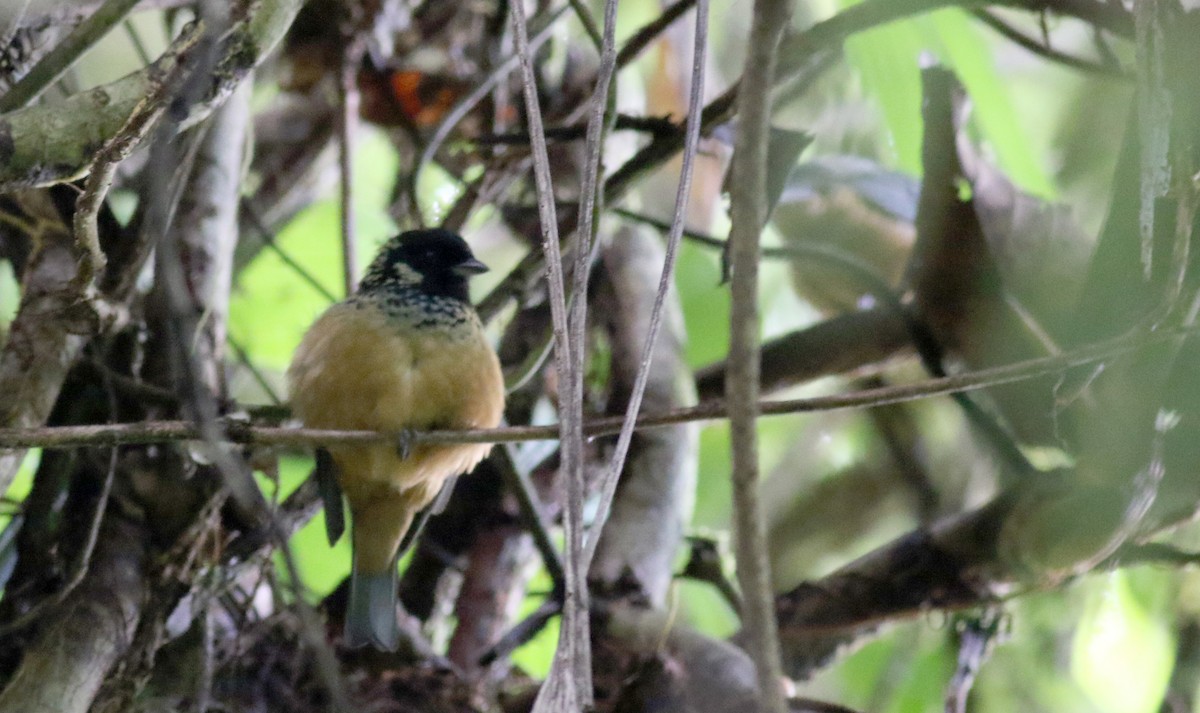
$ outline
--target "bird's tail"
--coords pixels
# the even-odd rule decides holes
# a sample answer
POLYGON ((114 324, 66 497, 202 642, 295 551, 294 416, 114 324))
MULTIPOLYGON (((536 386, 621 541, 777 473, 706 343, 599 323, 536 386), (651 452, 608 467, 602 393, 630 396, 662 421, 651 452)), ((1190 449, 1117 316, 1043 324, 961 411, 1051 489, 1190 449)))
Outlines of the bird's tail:
POLYGON ((393 651, 397 649, 400 635, 396 609, 397 595, 397 575, 393 566, 383 572, 363 573, 356 570, 351 575, 349 602, 345 622, 345 642, 348 647, 355 648, 370 645, 380 650, 393 651))

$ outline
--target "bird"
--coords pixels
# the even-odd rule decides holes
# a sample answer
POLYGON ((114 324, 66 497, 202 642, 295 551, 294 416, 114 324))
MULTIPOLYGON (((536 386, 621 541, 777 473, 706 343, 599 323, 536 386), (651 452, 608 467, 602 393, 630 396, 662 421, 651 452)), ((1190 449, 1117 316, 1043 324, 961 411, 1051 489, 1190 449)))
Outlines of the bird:
MULTIPOLYGON (((287 371, 292 412, 305 426, 313 429, 370 430, 408 434, 415 430, 495 428, 503 417, 505 394, 500 364, 468 295, 468 278, 487 270, 461 236, 443 229, 405 231, 383 244, 352 296, 330 307, 306 330, 287 371)), ((492 444, 410 444, 405 443, 333 444, 326 446, 338 483, 350 507, 353 560, 343 642, 352 649, 369 645, 381 650, 394 651, 399 643, 396 565, 405 536, 418 513, 431 503, 448 479, 472 470, 488 453, 492 444)))

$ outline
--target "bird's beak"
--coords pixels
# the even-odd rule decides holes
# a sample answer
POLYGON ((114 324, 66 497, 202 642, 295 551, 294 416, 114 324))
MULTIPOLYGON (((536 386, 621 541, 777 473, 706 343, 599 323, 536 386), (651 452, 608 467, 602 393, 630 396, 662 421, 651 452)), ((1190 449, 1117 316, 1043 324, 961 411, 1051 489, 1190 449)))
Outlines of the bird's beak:
POLYGON ((451 271, 463 277, 467 277, 486 272, 490 269, 486 265, 477 259, 472 258, 455 266, 451 271))

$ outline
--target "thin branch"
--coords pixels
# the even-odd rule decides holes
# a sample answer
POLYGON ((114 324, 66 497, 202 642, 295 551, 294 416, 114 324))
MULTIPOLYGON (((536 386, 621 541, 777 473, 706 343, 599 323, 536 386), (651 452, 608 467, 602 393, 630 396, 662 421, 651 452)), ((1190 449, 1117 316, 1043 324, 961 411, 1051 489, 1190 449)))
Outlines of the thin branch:
MULTIPOLYGON (((983 389, 1039 377, 1142 350, 1185 335, 1194 334, 1197 330, 1164 329, 1153 333, 1096 343, 1059 355, 1037 358, 1002 366, 907 384, 858 390, 841 394, 797 399, 760 401, 757 408, 760 416, 833 411, 878 406, 983 389)), ((0 429, 0 449, 45 448, 145 444, 198 440, 203 437, 193 423, 184 421, 151 421, 127 424, 0 429)), ((255 425, 228 418, 220 420, 225 441, 250 445, 302 448, 323 444, 358 444, 397 441, 402 434, 370 431, 343 431, 255 425)), ((514 426, 492 429, 441 430, 409 433, 412 444, 505 443, 557 439, 561 433, 558 425, 540 426, 514 426)), ((656 414, 643 414, 636 422, 640 429, 727 418, 729 412, 722 401, 715 401, 656 414)), ((584 433, 588 438, 619 434, 623 417, 591 419, 584 424, 584 433)))
MULTIPOLYGON (((155 73, 170 72, 176 64, 193 61, 192 52, 172 50, 163 55, 152 65, 108 84, 75 94, 62 100, 42 103, 0 115, 0 132, 5 134, 5 161, 0 161, 0 190, 44 185, 71 180, 81 175, 93 158, 96 146, 117 133, 152 88, 155 73)), ((222 50, 218 70, 210 75, 202 100, 185 108, 188 114, 178 125, 182 128, 188 128, 207 116, 244 78, 251 69, 268 55, 290 25, 302 0, 259 0, 221 39, 222 50)))
POLYGON ((141 34, 130 18, 126 18, 122 23, 122 27, 125 32, 139 59, 143 65, 149 65, 153 61, 141 36, 141 34))
MULTIPOLYGON (((839 51, 845 39, 861 32, 912 16, 926 13, 950 6, 958 6, 967 9, 992 5, 1018 8, 1032 12, 1049 9, 1064 15, 1078 18, 1122 36, 1132 36, 1132 17, 1119 4, 1096 2, 1092 0, 866 0, 850 7, 802 32, 792 33, 783 40, 776 80, 780 83, 808 79, 824 71, 829 64, 821 59, 839 51)), ((606 200, 613 203, 638 180, 672 157, 683 147, 683 135, 659 137, 638 152, 608 178, 606 185, 606 200)), ((702 133, 733 118, 739 85, 735 84, 705 106, 702 117, 702 133)))
POLYGON ((344 294, 348 296, 354 293, 358 272, 356 222, 354 199, 354 157, 360 100, 356 77, 364 52, 355 23, 347 21, 343 36, 344 48, 338 75, 338 93, 341 107, 338 126, 339 165, 341 177, 339 193, 341 240, 344 294))
POLYGON ((591 564, 600 540, 600 531, 608 518, 619 479, 631 443, 634 426, 648 382, 654 349, 661 327, 663 310, 668 292, 672 282, 678 247, 684 228, 686 210, 691 190, 694 161, 699 142, 700 112, 703 100, 707 46, 708 0, 699 0, 696 17, 693 59, 684 151, 672 222, 668 233, 664 262, 638 370, 608 473, 602 482, 599 502, 594 520, 593 533, 587 542, 584 563, 585 570, 591 564))
POLYGON ((549 622, 552 618, 561 612, 562 604, 557 598, 551 597, 545 601, 535 610, 524 619, 517 623, 487 651, 480 657, 479 664, 485 667, 498 660, 507 656, 520 647, 534 638, 549 622))
MULTIPOLYGON (((612 129, 641 132, 654 137, 679 133, 679 127, 667 116, 646 116, 617 113, 612 129)), ((530 143, 529 133, 516 131, 500 134, 485 134, 470 139, 478 145, 522 145, 530 143)), ((548 140, 563 141, 571 141, 586 138, 587 124, 569 124, 545 128, 545 135, 548 140)))
MULTIPOLYGON (((583 465, 582 401, 560 400, 561 473, 567 485, 567 501, 564 510, 564 526, 566 543, 564 609, 559 645, 551 671, 538 694, 533 711, 583 710, 591 706, 592 696, 586 572, 580 566, 583 521, 583 465)), ((575 394, 572 349, 584 349, 584 343, 571 345, 554 193, 523 3, 517 2, 509 5, 517 53, 520 63, 527 118, 530 132, 543 245, 547 267, 558 379, 561 393, 575 394)))
MULTIPOLYGON (((518 53, 509 57, 489 73, 480 84, 451 107, 424 146, 409 176, 407 191, 415 199, 421 170, 429 163, 459 122, 505 78, 516 68, 522 59, 518 53)), ((555 24, 570 8, 569 5, 563 5, 549 14, 544 24, 530 35, 527 40, 531 53, 550 37, 555 24)))
POLYGON ((771 89, 774 81, 780 41, 792 15, 793 3, 789 0, 756 0, 738 102, 738 121, 732 165, 730 250, 732 310, 726 393, 731 419, 733 505, 737 574, 744 599, 743 616, 749 652, 755 663, 762 710, 772 713, 785 713, 787 707, 782 688, 782 668, 766 540, 765 516, 759 496, 758 438, 757 429, 760 360, 758 292, 758 276, 761 233, 767 219, 766 192, 767 149, 771 110, 771 89))
POLYGON ((350 713, 358 709, 350 701, 339 661, 327 637, 325 624, 309 602, 304 584, 289 540, 290 534, 276 518, 269 524, 276 551, 281 554, 293 598, 289 605, 299 620, 301 637, 312 653, 318 676, 330 698, 331 709, 337 713, 350 713))
MULTIPOLYGON (((181 64, 176 64, 168 73, 151 66, 149 76, 149 91, 134 109, 123 126, 96 155, 83 192, 77 200, 74 218, 74 232, 80 255, 79 270, 73 283, 85 295, 105 265, 105 258, 100 246, 98 227, 98 216, 119 165, 146 136, 151 128, 162 115, 174 93, 174 86, 180 78, 181 64)), ((192 45, 197 35, 181 38, 176 44, 176 52, 192 45)))
MULTIPOLYGON (((532 482, 527 468, 520 465, 510 443, 494 456, 506 486, 515 494, 521 514, 525 521, 534 541, 535 546, 543 560, 543 565, 556 589, 563 590, 565 586, 565 571, 562 559, 559 554, 550 532, 550 526, 543 512, 539 496, 532 482)), ((554 599, 560 599, 563 592, 559 591, 554 599)))
POLYGON ((261 214, 258 210, 247 198, 243 197, 240 202, 240 206, 249 223, 258 233, 265 246, 273 251, 297 276, 330 302, 337 302, 338 298, 309 271, 279 245, 274 235, 265 224, 261 214))
POLYGON ((618 53, 616 60, 618 68, 623 68, 638 57, 643 50, 647 47, 688 10, 696 4, 696 0, 676 0, 673 4, 663 9, 662 13, 657 18, 641 28, 630 37, 618 53))
POLYGON ((1037 41, 1006 22, 989 10, 979 9, 972 12, 975 17, 994 31, 1030 52, 1046 59, 1080 71, 1127 80, 1132 78, 1118 65, 1080 58, 1055 49, 1047 43, 1037 41))
POLYGON ((267 396, 274 405, 281 406, 284 402, 261 369, 254 364, 250 356, 239 341, 227 335, 226 340, 228 344, 234 351, 240 364, 250 373, 253 380, 267 396))
POLYGON ((48 53, 19 81, 0 98, 0 115, 25 106, 34 100, 46 89, 51 86, 89 49, 114 27, 122 22, 140 0, 109 0, 102 7, 74 28, 68 36, 60 42, 48 53))
POLYGON ((603 52, 604 40, 589 7, 581 0, 568 0, 568 3, 574 12, 577 18, 580 22, 593 45, 599 52, 603 52))
MULTIPOLYGON (((899 296, 878 269, 849 252, 818 243, 790 243, 782 246, 761 248, 761 258, 794 262, 800 259, 812 260, 823 263, 845 273, 866 293, 892 305, 899 304, 899 296)), ((674 224, 625 208, 613 208, 614 213, 635 222, 651 226, 669 234, 674 224)), ((682 236, 700 245, 721 250, 727 250, 727 241, 702 232, 684 228, 682 236)))

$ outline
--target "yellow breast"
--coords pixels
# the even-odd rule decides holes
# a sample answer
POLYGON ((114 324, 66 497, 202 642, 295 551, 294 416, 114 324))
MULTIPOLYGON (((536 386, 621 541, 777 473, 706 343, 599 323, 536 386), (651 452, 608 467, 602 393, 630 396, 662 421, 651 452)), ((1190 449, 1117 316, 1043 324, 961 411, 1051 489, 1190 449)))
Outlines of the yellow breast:
MULTIPOLYGON (((393 431, 438 428, 489 428, 499 425, 503 409, 503 381, 496 356, 475 319, 453 328, 402 326, 369 306, 341 303, 330 308, 309 329, 296 353, 288 373, 293 412, 306 425, 313 428, 393 431)), ((329 449, 341 472, 342 485, 352 505, 382 488, 402 490, 423 482, 436 481, 470 470, 486 455, 489 445, 415 446, 407 459, 401 459, 394 445, 381 444, 367 447, 337 447, 329 449)))

